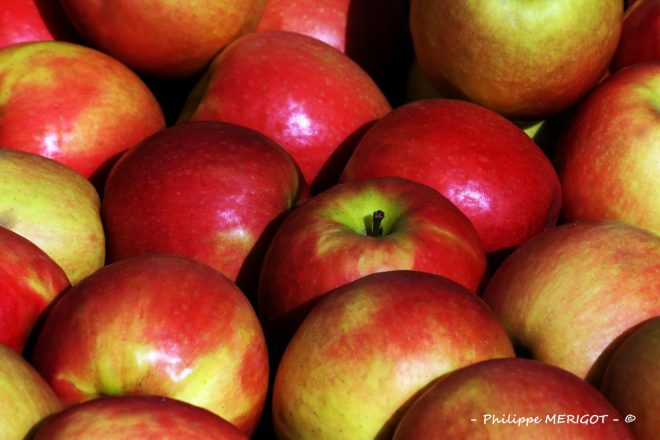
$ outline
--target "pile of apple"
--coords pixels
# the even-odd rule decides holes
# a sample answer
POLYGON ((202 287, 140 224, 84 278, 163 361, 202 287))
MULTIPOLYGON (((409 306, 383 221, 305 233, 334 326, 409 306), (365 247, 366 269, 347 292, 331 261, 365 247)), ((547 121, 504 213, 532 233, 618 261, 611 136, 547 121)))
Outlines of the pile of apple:
POLYGON ((507 0, 160 0, 156 1, 0 0, 0 440, 171 438, 176 439, 416 439, 527 438, 660 439, 660 0, 546 0, 530 2, 507 0))

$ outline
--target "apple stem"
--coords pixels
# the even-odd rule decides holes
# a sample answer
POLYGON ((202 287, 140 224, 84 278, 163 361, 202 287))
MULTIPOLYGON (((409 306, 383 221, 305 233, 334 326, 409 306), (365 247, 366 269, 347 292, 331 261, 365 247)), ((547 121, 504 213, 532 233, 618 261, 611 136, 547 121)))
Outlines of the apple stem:
POLYGON ((378 237, 382 235, 382 230, 381 223, 385 216, 384 212, 380 210, 376 210, 378 211, 373 212, 373 217, 372 230, 370 236, 378 237))

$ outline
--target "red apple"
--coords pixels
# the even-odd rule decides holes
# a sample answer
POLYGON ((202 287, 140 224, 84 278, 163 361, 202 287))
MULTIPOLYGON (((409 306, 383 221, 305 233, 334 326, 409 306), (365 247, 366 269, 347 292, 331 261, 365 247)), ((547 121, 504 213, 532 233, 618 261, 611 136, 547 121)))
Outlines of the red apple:
POLYGON ((156 396, 123 396, 121 397, 102 397, 75 405, 47 419, 34 433, 33 440, 100 440, 160 439, 177 440, 203 439, 214 440, 248 440, 247 436, 225 420, 205 409, 177 400, 156 396))
POLYGON ((551 163, 538 146, 517 126, 498 114, 478 105, 467 102, 442 99, 428 99, 410 103, 395 109, 372 126, 360 141, 342 174, 340 181, 346 182, 382 176, 395 175, 423 183, 436 189, 455 204, 473 223, 488 253, 502 252, 517 247, 539 232, 556 225, 561 203, 561 190, 558 178, 551 163))
POLYGON ((571 373, 554 366, 527 359, 512 358, 486 360, 451 372, 440 379, 415 400, 403 417, 394 434, 393 440, 440 439, 475 439, 479 438, 500 439, 634 439, 623 418, 605 397, 589 384, 571 373))
POLYGON ((265 401, 268 383, 268 360, 264 336, 259 322, 248 300, 230 280, 210 267, 191 259, 171 255, 153 254, 124 260, 104 267, 64 294, 48 315, 38 336, 34 352, 34 365, 51 385, 63 404, 68 406, 105 395, 157 395, 181 400, 206 409, 224 418, 248 435, 252 433, 259 419, 265 401))
POLYGON ((599 81, 608 67, 619 41, 623 12, 622 0, 548 1, 490 0, 470 1, 441 0, 411 0, 410 25, 415 51, 421 70, 442 96, 466 98, 513 119, 538 120, 559 112, 578 101, 599 81))
POLYGON ((111 162, 122 152, 147 136, 164 127, 163 114, 155 98, 140 78, 118 61, 102 53, 86 47, 70 43, 49 41, 14 45, 0 50, 0 146, 39 154, 67 165, 100 185, 111 162))
POLYGON ((256 131, 232 124, 212 121, 183 123, 160 132, 146 139, 121 158, 110 174, 105 189, 102 210, 107 236, 109 261, 116 261, 130 256, 155 252, 166 252, 189 256, 212 266, 240 285, 247 294, 255 291, 261 262, 267 246, 282 217, 303 198, 307 195, 305 183, 293 159, 278 144, 256 131))
POLYGON ((660 62, 632 66, 611 76, 594 90, 579 107, 562 134, 555 159, 563 191, 563 203, 562 214, 566 221, 603 220, 619 220, 660 234, 660 173, 658 168, 660 140, 660 116, 658 112, 660 100, 660 62))
POLYGON ((6 228, 0 226, 0 343, 8 346, 21 354, 26 340, 31 333, 35 325, 50 303, 61 293, 69 287, 69 281, 63 270, 43 251, 30 241, 6 228))
POLYGON ((2 178, 0 186, 0 226, 11 230, 26 238, 39 247, 63 269, 71 283, 75 284, 101 267, 105 261, 105 237, 100 214, 100 202, 98 193, 90 182, 72 169, 53 160, 34 154, 0 148, 0 174, 2 178))
POLYGON ((193 75, 202 71, 213 57, 226 45, 239 36, 255 29, 264 8, 264 0, 195 0, 191 1, 173 0, 159 0, 147 2, 137 2, 133 0, 115 0, 111 2, 80 0, 60 0, 67 15, 80 32, 90 43, 123 62, 134 70, 156 76, 179 78, 193 75))
POLYGON ((397 177, 385 177, 337 185, 310 199, 295 210, 286 218, 276 233, 266 254, 260 277, 258 302, 260 311, 266 325, 273 330, 275 340, 286 341, 314 304, 327 292, 351 281, 372 273, 398 269, 407 269, 428 272, 444 276, 475 292, 484 277, 486 266, 485 252, 473 225, 451 202, 431 187, 397 177), (383 213, 384 219, 376 220, 383 213))
POLYGON ((415 271, 393 271, 372 274, 338 288, 323 298, 302 323, 289 344, 279 365, 273 388, 273 419, 278 439, 311 438, 342 438, 359 439, 390 438, 399 418, 416 395, 438 377, 452 370, 487 359, 515 356, 511 342, 493 314, 480 298, 461 286, 443 277, 415 271))
POLYGON ((45 0, 0 0, 0 48, 18 43, 34 41, 63 40, 77 40, 76 32, 64 13, 59 1, 45 0))
POLYGON ((633 7, 628 8, 624 15, 621 35, 617 50, 612 61, 612 67, 615 72, 633 64, 644 62, 660 61, 660 0, 645 0, 639 2, 633 7))
POLYGON ((601 390, 617 409, 625 414, 633 415, 635 419, 630 426, 637 440, 651 440, 660 438, 660 316, 656 316, 640 325, 625 339, 613 354, 607 365, 601 386, 601 390))
POLYGON ((247 35, 234 42, 215 58, 209 70, 193 91, 181 115, 181 120, 221 120, 246 126, 262 132, 283 146, 297 162, 307 182, 315 193, 335 183, 357 139, 369 124, 390 111, 390 106, 380 90, 369 76, 347 56, 336 49, 314 38, 292 32, 272 31, 247 35))
POLYGON ((607 361, 623 336, 638 324, 660 313, 660 237, 644 230, 616 222, 585 222, 563 225, 538 235, 519 247, 496 271, 486 287, 483 297, 496 314, 516 345, 536 359, 561 367, 595 384, 599 383, 607 361))
POLYGON ((46 417, 61 410, 61 404, 53 391, 46 382, 28 362, 11 348, 0 343, 0 438, 8 440, 27 438, 27 434, 40 422, 46 417))

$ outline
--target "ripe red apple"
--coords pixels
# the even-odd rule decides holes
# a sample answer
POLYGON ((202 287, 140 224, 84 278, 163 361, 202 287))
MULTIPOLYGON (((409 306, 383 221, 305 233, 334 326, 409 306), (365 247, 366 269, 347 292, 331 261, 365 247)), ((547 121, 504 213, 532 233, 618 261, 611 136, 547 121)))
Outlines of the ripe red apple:
POLYGON ((612 62, 612 69, 616 71, 634 64, 644 62, 660 61, 660 0, 644 0, 627 9, 624 15, 620 40, 612 62))
POLYGON ((658 112, 660 99, 660 62, 632 66, 611 76, 594 90, 579 107, 562 134, 555 159, 563 191, 563 203, 562 214, 566 221, 601 220, 619 220, 660 234, 660 175, 658 166, 660 142, 660 116, 658 112))
POLYGON ((193 75, 202 71, 216 54, 234 39, 255 29, 264 8, 264 0, 156 0, 145 3, 132 0, 116 0, 111 3, 85 0, 60 0, 67 15, 80 32, 90 43, 111 55, 135 70, 155 76, 179 78, 193 75))
POLYGON ((231 424, 218 416, 202 408, 180 401, 160 396, 123 396, 119 397, 102 397, 75 405, 47 419, 34 433, 33 440, 100 440, 157 439, 180 440, 200 439, 217 440, 247 440, 248 437, 231 424))
POLYGON ((43 0, 0 0, 0 48, 18 43, 34 41, 63 40, 77 40, 77 35, 75 30, 65 15, 59 1, 43 0))
POLYGON ((80 45, 56 41, 17 44, 0 50, 0 146, 39 154, 58 161, 74 169, 100 186, 111 163, 119 154, 147 136, 164 127, 163 115, 157 101, 139 77, 118 61, 102 53, 80 45))
POLYGON ((314 304, 330 290, 371 273, 400 269, 418 270, 444 276, 475 292, 483 279, 486 268, 485 252, 473 225, 451 202, 431 187, 397 177, 384 177, 337 185, 310 199, 295 210, 286 218, 276 233, 266 254, 260 275, 258 304, 261 315, 276 340, 286 341, 314 304))
POLYGON ((33 364, 49 383, 65 406, 108 395, 157 395, 181 400, 206 409, 224 418, 250 436, 260 417, 268 386, 268 359, 264 337, 260 324, 248 300, 230 280, 212 268, 194 260, 161 253, 127 259, 104 267, 64 294, 48 315, 38 336, 34 352, 33 364))
POLYGON ((24 439, 33 427, 49 415, 61 411, 61 404, 53 391, 46 382, 28 362, 11 348, 0 343, 0 438, 9 440, 14 439, 24 439))
POLYGON ((250 127, 271 137, 289 152, 300 167, 305 179, 315 193, 335 183, 356 141, 369 124, 390 111, 391 107, 372 79, 352 60, 336 49, 314 38, 292 32, 273 31, 248 34, 234 42, 215 58, 209 70, 193 91, 181 115, 181 120, 220 120, 250 127))
POLYGON ((130 256, 155 252, 177 253, 197 259, 215 268, 240 285, 251 297, 256 289, 258 275, 265 250, 282 217, 302 199, 307 196, 307 188, 294 161, 285 150, 264 135, 248 128, 227 123, 210 121, 182 123, 162 131, 146 139, 121 158, 110 174, 105 188, 102 210, 107 236, 109 261, 116 261, 130 256))
POLYGON ((318 303, 303 322, 287 347, 276 374, 273 392, 273 416, 275 431, 279 439, 310 438, 344 438, 357 439, 390 438, 401 415, 416 395, 438 377, 452 370, 487 359, 515 356, 510 340, 492 313, 481 299, 465 288, 445 278, 422 272, 404 270, 371 274, 334 290, 318 303))
POLYGON ((558 178, 550 161, 536 144, 517 126, 498 114, 473 103, 444 99, 428 99, 410 103, 395 109, 374 124, 360 141, 339 179, 344 182, 383 176, 394 175, 423 183, 434 188, 454 203, 473 223, 488 253, 505 251, 516 247, 538 233, 556 224, 561 204, 561 190, 558 178))
POLYGON ((43 251, 30 241, 6 228, 0 226, 0 343, 6 345, 19 353, 23 352, 24 345, 33 328, 48 306, 56 297, 70 286, 68 279, 62 269, 43 251))
POLYGON ((548 1, 489 0, 471 1, 441 0, 411 0, 410 25, 415 51, 421 70, 442 96, 465 98, 485 106, 512 119, 543 119, 575 103, 597 83, 607 69, 619 41, 623 12, 622 0, 548 1))
POLYGON ((105 258, 105 238, 100 213, 100 202, 98 193, 90 182, 72 169, 53 160, 34 154, 0 148, 0 175, 2 179, 0 186, 0 226, 11 230, 28 239, 40 248, 64 270, 71 284, 75 284, 104 265, 105 258))
POLYGON ((637 418, 630 426, 637 439, 642 440, 652 440, 660 437, 660 316, 656 316, 640 325, 625 339, 613 354, 607 365, 601 386, 601 390, 617 409, 625 414, 632 414, 637 418))
POLYGON ((497 315, 514 342, 534 358, 563 368, 595 384, 599 383, 604 369, 611 354, 625 334, 638 324, 660 313, 660 237, 644 230, 616 222, 586 222, 562 225, 538 235, 519 247, 496 271, 486 287, 483 297, 497 315))
POLYGON ((392 439, 401 440, 462 438, 515 439, 630 439, 634 439, 623 418, 605 397, 589 384, 576 376, 560 368, 532 360, 518 358, 485 360, 451 372, 440 379, 415 400, 403 417, 392 439))

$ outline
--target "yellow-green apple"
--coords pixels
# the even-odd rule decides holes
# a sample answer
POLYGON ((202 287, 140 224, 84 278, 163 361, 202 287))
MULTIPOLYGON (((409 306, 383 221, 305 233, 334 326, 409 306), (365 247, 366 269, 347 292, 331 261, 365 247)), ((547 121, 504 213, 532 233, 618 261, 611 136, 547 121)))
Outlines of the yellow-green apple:
POLYGON ((266 6, 256 31, 280 30, 296 32, 319 39, 343 52, 358 63, 377 83, 391 102, 395 103, 401 101, 408 69, 413 53, 408 23, 409 4, 407 0, 266 0, 266 6))
POLYGON ((247 436, 227 421, 205 409, 179 400, 158 396, 106 396, 81 403, 68 408, 48 418, 34 430, 32 440, 122 440, 145 439, 187 440, 194 439, 217 440, 248 440, 247 436))
POLYGON ((634 440, 622 416, 602 394, 591 385, 573 374, 560 368, 533 360, 517 358, 505 359, 490 359, 455 370, 440 378, 414 401, 402 418, 393 436, 393 440, 480 439, 585 439, 634 440))
POLYGON ((56 263, 43 251, 32 242, 6 228, 0 226, 0 342, 22 354, 26 342, 38 321, 50 303, 70 286, 68 279, 61 267, 56 263))
POLYGON ((50 311, 37 338, 32 363, 49 383, 64 405, 69 406, 104 395, 158 395, 185 401, 219 415, 248 435, 254 430, 264 405, 268 384, 268 357, 263 332, 251 304, 234 283, 211 267, 186 257, 163 254, 151 254, 123 260, 106 266, 66 292, 50 311))
POLYGON ((100 202, 98 193, 90 182, 74 170, 58 162, 35 154, 0 148, 0 173, 2 180, 0 187, 0 225, 15 232, 31 241, 45 252, 64 270, 71 284, 75 284, 104 265, 105 259, 105 237, 100 214, 100 202))
POLYGON ((64 13, 59 1, 39 0, 0 0, 0 48, 13 44, 31 41, 66 40, 77 40, 76 32, 64 13))
POLYGON ((624 15, 620 40, 615 54, 612 61, 612 70, 616 71, 636 63, 645 62, 660 61, 660 0, 643 0, 626 10, 624 15))
POLYGON ((563 196, 562 216, 567 221, 602 220, 619 220, 660 234, 660 66, 660 62, 635 65, 612 75, 595 89, 585 100, 571 118, 562 134, 555 156, 555 161, 562 186, 563 196))
POLYGON ((215 268, 234 281, 252 298, 256 293, 258 275, 265 250, 282 217, 301 200, 307 196, 307 188, 294 161, 285 150, 265 135, 245 127, 216 121, 182 123, 150 136, 122 157, 110 173, 104 193, 102 212, 107 238, 108 260, 115 261, 135 255, 157 252, 175 253, 197 259, 215 268))
POLYGON ((229 43, 239 36, 254 30, 263 11, 265 0, 153 0, 147 3, 130 0, 115 0, 111 2, 80 0, 60 0, 65 12, 83 37, 93 45, 116 58, 135 70, 155 76, 177 78, 193 75, 203 70, 214 56, 229 43))
POLYGON ((415 51, 421 70, 442 96, 469 99, 513 119, 542 119, 572 105, 588 92, 602 77, 614 55, 621 31, 623 4, 621 0, 545 0, 526 2, 515 0, 411 0, 410 25, 415 51))
POLYGON ((276 434, 280 440, 304 438, 325 439, 389 439, 401 415, 414 397, 438 377, 457 368, 488 359, 515 356, 511 342, 494 315, 479 297, 460 285, 437 275, 407 270, 397 270, 372 274, 342 286, 328 294, 315 306, 296 332, 286 349, 278 368, 273 387, 273 419, 276 434))
POLYGON ((58 41, 45 41, 16 44, 0 50, 0 143, 3 147, 35 153, 58 161, 74 169, 100 186, 111 163, 119 154, 147 136, 164 127, 163 114, 156 99, 141 79, 124 65, 107 55, 84 46, 58 41))
POLYGON ((340 181, 347 182, 383 176, 395 175, 429 185, 453 202, 473 223, 488 253, 504 252, 516 247, 538 233, 556 224, 561 204, 561 190, 558 177, 550 161, 539 147, 515 124, 487 108, 469 102, 445 99, 427 99, 409 103, 395 109, 375 123, 361 139, 342 173, 340 181))
POLYGON ((52 389, 33 367, 19 354, 11 348, 0 343, 0 440, 15 440, 27 438, 27 434, 40 422, 48 416, 61 410, 62 406, 52 389))
POLYGON ((563 368, 594 384, 598 384, 611 353, 630 330, 640 323, 660 314, 660 237, 645 230, 616 222, 582 222, 562 225, 538 235, 522 245, 508 257, 496 271, 486 287, 483 298, 495 312, 516 345, 531 357, 563 368))
POLYGON ((357 139, 368 125, 392 109, 382 92, 364 70, 340 51, 321 41, 305 35, 284 31, 268 31, 255 33, 239 38, 214 59, 208 71, 193 90, 179 120, 220 120, 250 127, 271 137, 289 152, 300 167, 305 178, 315 194, 335 183, 357 139))
POLYGON ((635 416, 635 420, 630 426, 637 440, 651 440, 660 438, 660 316, 656 316, 640 325, 625 339, 613 354, 607 365, 601 386, 601 390, 614 406, 623 413, 635 416))
POLYGON ((275 346, 286 341, 314 304, 330 290, 372 273, 400 269, 418 270, 444 276, 475 292, 484 278, 486 267, 485 252, 472 223, 455 205, 431 187, 398 177, 390 176, 335 185, 310 199, 289 214, 275 234, 264 259, 259 281, 258 304, 259 310, 275 346))

